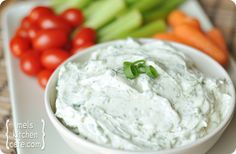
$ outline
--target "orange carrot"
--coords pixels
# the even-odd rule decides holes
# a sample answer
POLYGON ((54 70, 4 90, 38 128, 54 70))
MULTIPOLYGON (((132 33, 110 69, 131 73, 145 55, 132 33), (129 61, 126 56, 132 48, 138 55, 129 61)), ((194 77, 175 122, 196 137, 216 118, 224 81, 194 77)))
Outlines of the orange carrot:
POLYGON ((224 51, 219 48, 209 39, 208 38, 205 34, 198 30, 188 25, 183 25, 185 24, 177 26, 174 30, 174 34, 178 37, 184 40, 190 44, 190 45, 199 49, 213 58, 217 61, 224 66, 226 66, 228 62, 228 54, 224 51))
POLYGON ((182 22, 182 23, 179 24, 187 24, 201 31, 202 31, 201 26, 199 20, 195 19, 197 18, 189 17, 189 16, 185 18, 182 22))
POLYGON ((189 45, 185 40, 181 39, 178 37, 173 33, 159 33, 155 35, 154 34, 153 38, 160 39, 160 40, 164 40, 171 41, 184 44, 189 45))
POLYGON ((168 22, 172 28, 176 28, 175 27, 180 25, 183 24, 187 24, 191 26, 197 28, 195 29, 201 30, 201 26, 199 20, 196 19, 196 18, 189 16, 182 11, 180 10, 176 10, 171 13, 170 14, 168 17, 168 22))
POLYGON ((180 24, 186 17, 186 15, 183 11, 179 10, 175 10, 173 11, 169 14, 169 15, 167 19, 169 24, 171 27, 175 27, 175 26, 180 24))
POLYGON ((221 33, 220 29, 219 29, 215 27, 213 28, 207 32, 206 33, 206 34, 208 37, 209 38, 220 48, 223 50, 227 51, 226 52, 228 51, 226 43, 222 33, 221 33))

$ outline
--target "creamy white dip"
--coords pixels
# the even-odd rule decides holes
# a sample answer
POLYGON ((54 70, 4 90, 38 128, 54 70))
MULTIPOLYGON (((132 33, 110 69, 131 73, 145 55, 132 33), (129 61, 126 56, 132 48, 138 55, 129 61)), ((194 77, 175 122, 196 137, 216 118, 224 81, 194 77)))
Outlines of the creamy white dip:
POLYGON ((144 45, 132 40, 128 40, 122 43, 119 43, 102 48, 94 52, 86 63, 68 63, 60 69, 57 87, 56 112, 56 116, 61 119, 64 125, 80 136, 88 140, 104 146, 135 151, 168 149, 181 146, 193 142, 206 135, 218 126, 225 117, 229 109, 231 96, 229 95, 227 82, 223 79, 221 80, 208 77, 197 70, 191 59, 167 43, 163 42, 148 43, 144 45), (145 60, 147 64, 152 65, 157 71, 159 75, 155 80, 143 73, 135 79, 131 80, 126 78, 123 72, 123 62, 128 61, 133 62, 140 59, 145 60))

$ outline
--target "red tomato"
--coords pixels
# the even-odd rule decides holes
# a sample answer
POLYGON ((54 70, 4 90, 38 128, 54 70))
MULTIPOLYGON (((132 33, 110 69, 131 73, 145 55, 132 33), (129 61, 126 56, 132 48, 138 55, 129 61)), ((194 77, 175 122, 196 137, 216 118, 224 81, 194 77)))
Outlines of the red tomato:
POLYGON ((68 9, 64 11, 61 15, 61 17, 67 21, 72 27, 80 26, 84 20, 83 14, 80 10, 72 8, 70 9, 68 9))
POLYGON ((33 40, 33 45, 34 49, 38 50, 40 51, 49 49, 54 48, 58 48, 63 47, 67 42, 67 38, 68 40, 67 34, 63 31, 59 29, 48 29, 46 30, 40 30, 37 34, 35 38, 33 40))
POLYGON ((29 52, 25 54, 24 54, 20 60, 20 67, 22 71, 26 74, 30 76, 34 76, 38 74, 41 71, 42 67, 41 63, 40 62, 40 58, 39 54, 38 54, 35 52, 29 52))
POLYGON ((21 58, 21 57, 26 51, 30 49, 30 44, 29 40, 25 38, 19 37, 15 36, 17 37, 12 38, 10 42, 10 48, 14 56, 19 57, 17 58, 21 58))
POLYGON ((79 46, 77 47, 82 46, 80 45, 85 43, 83 42, 95 42, 96 38, 96 31, 94 29, 90 28, 81 28, 81 29, 75 36, 73 40, 73 46, 75 47, 79 46))
POLYGON ((21 26, 19 27, 25 28, 29 28, 32 24, 33 26, 33 24, 29 17, 27 16, 23 18, 21 22, 21 26))
POLYGON ((41 62, 44 67, 48 69, 55 69, 64 61, 70 56, 69 53, 63 50, 59 49, 48 49, 50 50, 45 50, 42 55, 41 58, 41 62))
POLYGON ((38 31, 40 30, 39 27, 35 25, 31 25, 27 30, 28 36, 31 40, 35 38, 38 31))
POLYGON ((42 16, 49 15, 53 15, 54 13, 52 9, 48 7, 44 6, 37 6, 39 7, 35 7, 34 10, 33 8, 29 15, 29 18, 31 21, 36 23, 42 16))
POLYGON ((22 54, 21 58, 25 56, 23 55, 26 55, 30 53, 32 53, 40 56, 41 52, 35 51, 37 50, 30 49, 28 50, 22 54))
POLYGON ((71 29, 72 31, 72 26, 71 28, 70 24, 66 23, 68 22, 66 21, 62 18, 58 16, 52 15, 47 15, 49 16, 45 16, 41 18, 38 22, 38 26, 39 24, 40 28, 45 29, 50 29, 55 28, 62 29, 69 33, 70 33, 71 29))
POLYGON ((28 34, 27 29, 23 28, 24 27, 19 27, 16 31, 15 35, 23 38, 27 38, 28 40, 28 34))
POLYGON ((69 40, 63 48, 64 50, 69 51, 72 49, 72 42, 70 41, 69 40))
POLYGON ((75 54, 81 50, 92 46, 96 43, 90 42, 86 42, 82 44, 78 47, 77 45, 77 47, 72 49, 71 52, 71 54, 75 54))
POLYGON ((40 71, 38 75, 37 74, 37 79, 40 86, 41 86, 44 90, 50 77, 53 72, 54 71, 45 69, 41 71, 40 71))

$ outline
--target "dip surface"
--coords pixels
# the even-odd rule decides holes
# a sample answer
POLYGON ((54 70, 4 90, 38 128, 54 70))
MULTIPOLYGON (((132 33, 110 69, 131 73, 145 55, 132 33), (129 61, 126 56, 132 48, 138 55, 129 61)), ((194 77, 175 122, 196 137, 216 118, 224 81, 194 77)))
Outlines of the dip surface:
POLYGON ((118 43, 95 51, 86 63, 69 63, 60 68, 59 76, 57 86, 56 115, 62 122, 67 127, 75 133, 84 138, 92 142, 108 147, 136 151, 169 149, 181 146, 193 142, 206 135, 218 126, 226 116, 229 110, 231 97, 229 94, 227 82, 223 79, 215 79, 204 75, 195 67, 191 59, 180 51, 169 44, 164 42, 156 42, 141 44, 132 40, 127 40, 122 43, 118 43), (157 71, 159 75, 155 80, 145 74, 141 74, 136 78, 131 80, 126 78, 123 71, 123 63, 126 61, 133 62, 139 60, 145 60, 148 65, 152 65, 157 71))

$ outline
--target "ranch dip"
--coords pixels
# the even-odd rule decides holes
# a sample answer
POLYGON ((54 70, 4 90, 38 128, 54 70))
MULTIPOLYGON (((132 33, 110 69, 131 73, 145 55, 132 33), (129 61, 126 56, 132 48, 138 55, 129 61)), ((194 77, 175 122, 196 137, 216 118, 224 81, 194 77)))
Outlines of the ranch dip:
POLYGON ((226 116, 229 109, 231 97, 228 90, 228 84, 225 79, 217 79, 208 77, 200 72, 195 66, 192 60, 177 49, 165 42, 154 42, 142 44, 130 39, 126 41, 101 48, 92 53, 91 57, 85 63, 68 63, 60 68, 57 85, 56 115, 62 122, 67 127, 72 131, 87 140, 107 147, 134 151, 157 150, 169 149, 181 146, 193 142, 206 135, 218 126, 226 116), (123 69, 123 63, 126 61, 133 62, 141 59, 145 60, 147 64, 153 66, 158 73, 158 77, 154 79, 144 74, 140 74, 136 79, 128 79, 125 75, 123 69))

